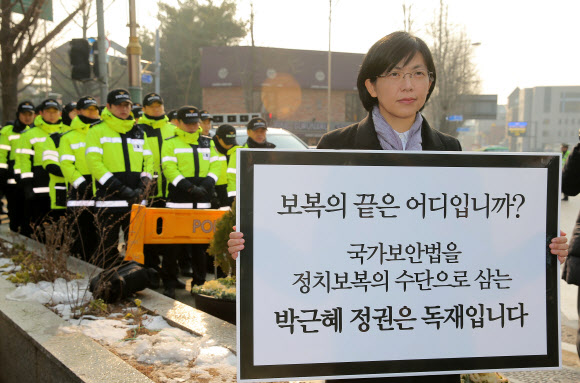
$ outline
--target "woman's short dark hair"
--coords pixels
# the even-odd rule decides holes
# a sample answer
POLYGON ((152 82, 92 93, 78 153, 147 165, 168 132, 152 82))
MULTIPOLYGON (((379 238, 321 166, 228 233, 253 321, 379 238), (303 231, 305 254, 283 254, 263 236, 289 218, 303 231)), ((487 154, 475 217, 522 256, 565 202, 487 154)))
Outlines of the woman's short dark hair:
POLYGON ((422 54, 429 72, 432 72, 432 82, 426 100, 428 100, 435 86, 436 80, 436 71, 431 52, 423 40, 406 32, 399 31, 390 34, 382 38, 371 47, 364 58, 358 74, 357 85, 360 99, 364 107, 367 111, 371 111, 378 102, 377 98, 370 95, 366 87, 365 82, 368 78, 372 82, 376 81, 378 75, 382 74, 391 70, 404 59, 406 59, 405 64, 411 61, 417 52, 422 54))

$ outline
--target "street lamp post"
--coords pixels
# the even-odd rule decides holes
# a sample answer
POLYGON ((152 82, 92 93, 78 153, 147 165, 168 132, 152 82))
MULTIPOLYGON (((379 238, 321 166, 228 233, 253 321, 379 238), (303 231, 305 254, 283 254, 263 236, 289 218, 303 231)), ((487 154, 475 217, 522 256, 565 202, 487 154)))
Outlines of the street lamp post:
POLYGON ((137 34, 137 28, 136 15, 135 0, 129 0, 129 22, 130 34, 129 43, 126 50, 128 59, 129 83, 129 91, 134 102, 139 102, 142 98, 141 75, 141 71, 140 60, 142 51, 137 34))

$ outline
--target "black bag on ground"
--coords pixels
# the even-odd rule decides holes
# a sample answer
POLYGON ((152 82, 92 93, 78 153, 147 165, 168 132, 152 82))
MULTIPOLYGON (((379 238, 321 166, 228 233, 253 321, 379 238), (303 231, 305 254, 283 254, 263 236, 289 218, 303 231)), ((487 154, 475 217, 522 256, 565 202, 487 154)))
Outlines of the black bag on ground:
POLYGON ((155 289, 159 287, 159 277, 157 271, 151 268, 147 268, 133 260, 122 264, 118 267, 103 271, 99 274, 90 280, 90 289, 95 299, 102 299, 107 303, 112 303, 125 298, 136 292, 143 290, 150 287, 155 289))

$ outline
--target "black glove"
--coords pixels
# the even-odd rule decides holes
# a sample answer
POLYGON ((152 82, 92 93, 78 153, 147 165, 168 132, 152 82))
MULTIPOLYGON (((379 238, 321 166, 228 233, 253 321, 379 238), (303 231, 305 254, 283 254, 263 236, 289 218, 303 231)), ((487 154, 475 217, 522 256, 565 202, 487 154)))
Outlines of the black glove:
POLYGON ((205 177, 201 183, 201 187, 203 187, 209 195, 212 195, 215 184, 215 180, 211 177, 207 176, 209 177, 205 177))
POLYGON ((135 191, 135 192, 138 197, 138 202, 136 203, 140 203, 144 198, 145 200, 145 190, 141 188, 137 188, 133 190, 135 191))
POLYGON ((202 187, 194 185, 188 191, 194 198, 199 200, 206 199, 209 197, 207 190, 202 187))
POLYGON ((86 180, 85 180, 79 184, 76 189, 77 193, 77 197, 83 199, 87 199, 91 198, 92 194, 92 190, 91 189, 92 183, 91 183, 86 180))
POLYGON ((135 203, 139 199, 139 195, 137 191, 126 186, 122 185, 118 190, 118 194, 120 198, 125 200, 130 204, 135 203))
POLYGON ((153 187, 152 183, 153 183, 151 179, 147 177, 141 177, 142 187, 143 190, 145 191, 149 191, 151 190, 150 194, 154 194, 151 189, 153 187))

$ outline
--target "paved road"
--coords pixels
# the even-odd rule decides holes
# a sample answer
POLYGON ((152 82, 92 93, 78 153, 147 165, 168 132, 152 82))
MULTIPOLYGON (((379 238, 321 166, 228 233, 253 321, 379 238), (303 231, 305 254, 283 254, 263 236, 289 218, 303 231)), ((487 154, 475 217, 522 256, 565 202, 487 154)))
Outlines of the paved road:
MULTIPOLYGON (((562 370, 546 371, 527 371, 509 372, 503 374, 513 383, 540 383, 549 382, 576 383, 580 382, 580 361, 576 350, 575 343, 576 332, 578 327, 578 315, 576 307, 578 287, 573 285, 569 285, 561 279, 560 284, 561 318, 562 336, 562 358, 564 367, 562 370)), ((561 229, 570 236, 580 209, 580 196, 576 197, 570 197, 568 201, 561 201, 560 221, 561 229)))

